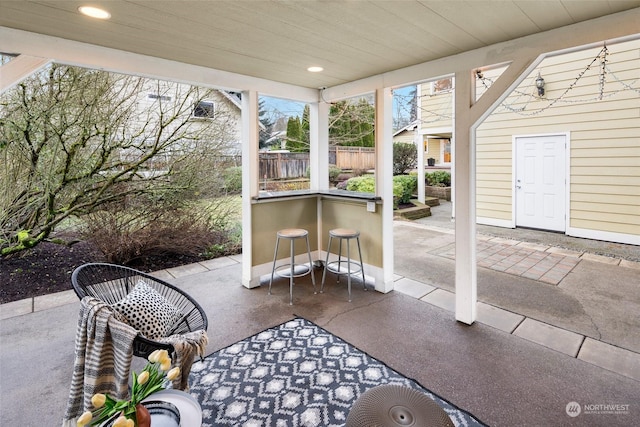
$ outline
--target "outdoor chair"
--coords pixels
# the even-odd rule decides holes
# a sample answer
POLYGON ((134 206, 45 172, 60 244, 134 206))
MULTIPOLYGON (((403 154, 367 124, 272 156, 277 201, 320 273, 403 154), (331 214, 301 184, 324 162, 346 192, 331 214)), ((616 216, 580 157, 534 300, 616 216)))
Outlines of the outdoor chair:
MULTIPOLYGON (((202 330, 206 331, 208 326, 207 316, 201 306, 190 296, 178 288, 150 275, 128 267, 105 263, 87 263, 73 270, 71 281, 74 289, 80 299, 90 295, 110 305, 118 303, 125 299, 134 288, 141 281, 161 295, 170 304, 174 306, 179 315, 174 324, 167 328, 165 336, 184 334, 191 331, 202 330)), ((175 351, 172 344, 160 342, 138 334, 133 343, 135 356, 146 358, 157 349, 167 350, 171 354, 175 351)))

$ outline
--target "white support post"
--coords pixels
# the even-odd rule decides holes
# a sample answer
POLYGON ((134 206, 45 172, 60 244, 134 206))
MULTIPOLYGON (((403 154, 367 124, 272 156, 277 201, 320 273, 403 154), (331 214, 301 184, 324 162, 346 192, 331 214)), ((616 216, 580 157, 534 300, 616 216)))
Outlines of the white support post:
POLYGON ((312 191, 325 191, 329 189, 329 162, 328 158, 329 152, 328 136, 329 116, 329 104, 322 102, 310 104, 310 151, 311 179, 310 186, 312 191))
POLYGON ((422 92, 422 84, 416 84, 416 125, 414 133, 414 141, 417 145, 417 156, 418 154, 417 162, 418 184, 418 200, 421 204, 425 202, 425 173, 424 156, 425 158, 424 136, 420 132, 422 125, 422 111, 421 107, 422 99, 420 95, 422 92))
POLYGON ((392 92, 390 88, 376 89, 375 139, 376 153, 376 194, 382 198, 382 255, 383 283, 376 283, 376 290, 385 293, 393 290, 394 256, 393 225, 393 147, 392 114, 392 92))
POLYGON ((425 204, 425 175, 424 154, 425 156, 423 137, 419 132, 420 128, 417 125, 414 131, 414 142, 417 146, 417 178, 418 202, 425 204))
POLYGON ((259 140, 258 93, 254 91, 243 91, 242 96, 242 109, 241 113, 242 131, 242 245, 242 284, 249 289, 260 285, 259 278, 252 278, 252 237, 253 233, 252 220, 252 198, 258 194, 258 181, 259 161, 258 156, 259 140))
POLYGON ((474 123, 471 112, 471 108, 474 102, 471 85, 475 83, 472 78, 471 69, 455 73, 455 122, 454 127, 456 148, 455 152, 454 163, 456 178, 455 204, 456 208, 455 235, 455 319, 466 324, 472 324, 477 318, 477 284, 476 245, 475 186, 475 134, 472 130, 474 123))
MULTIPOLYGON (((319 102, 310 104, 310 154, 311 176, 310 189, 313 191, 329 191, 329 141, 328 143, 329 109, 330 105, 324 102, 319 102)), ((317 254, 321 254, 325 245, 323 232, 322 201, 318 196, 317 207, 317 250, 317 254)))

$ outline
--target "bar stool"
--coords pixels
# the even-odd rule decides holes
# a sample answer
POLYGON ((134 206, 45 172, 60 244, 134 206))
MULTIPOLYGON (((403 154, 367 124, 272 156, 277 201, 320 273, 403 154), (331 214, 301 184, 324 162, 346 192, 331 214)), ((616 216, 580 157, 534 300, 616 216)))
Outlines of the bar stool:
POLYGON ((348 279, 348 286, 349 302, 351 302, 351 277, 353 274, 362 273, 363 286, 365 291, 367 290, 362 259, 360 243, 359 238, 360 232, 352 229, 337 228, 329 231, 329 240, 326 259, 323 274, 320 293, 323 293, 326 274, 327 270, 331 271, 337 275, 337 283, 340 283, 340 275, 347 275, 348 279), (333 237, 339 239, 339 244, 338 261, 329 262, 329 256, 333 237), (352 261, 350 254, 350 243, 352 239, 356 239, 359 256, 359 262, 352 261), (346 239, 347 247, 347 261, 342 261, 342 241, 346 239), (345 272, 343 264, 346 264, 346 270, 345 272))
POLYGON ((293 293, 294 277, 301 277, 310 273, 314 289, 314 294, 317 294, 315 279, 313 272, 313 263, 311 258, 308 231, 304 229, 299 229, 292 228, 277 231, 277 237, 274 255, 271 277, 268 294, 271 295, 271 290, 274 274, 276 274, 281 277, 288 277, 290 281, 290 305, 293 305, 293 293), (294 247, 295 239, 305 238, 306 242, 307 251, 309 259, 309 265, 303 264, 295 264, 294 260, 295 256, 294 247), (290 263, 281 265, 276 268, 276 262, 280 239, 290 239, 290 263), (286 272, 281 270, 287 269, 286 272))

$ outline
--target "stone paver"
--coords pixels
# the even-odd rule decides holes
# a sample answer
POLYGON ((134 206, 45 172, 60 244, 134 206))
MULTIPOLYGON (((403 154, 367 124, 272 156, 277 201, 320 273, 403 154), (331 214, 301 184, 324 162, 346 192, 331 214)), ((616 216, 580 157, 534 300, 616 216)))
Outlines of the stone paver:
POLYGON ((194 274, 209 271, 206 267, 198 263, 191 264, 172 268, 165 270, 175 278, 177 278, 194 274))
POLYGON ((79 299, 74 290, 65 291, 52 294, 34 297, 34 311, 39 311, 75 302, 79 302, 79 299))
POLYGON ((202 261, 198 264, 200 264, 209 270, 214 270, 220 268, 226 267, 232 265, 237 264, 237 261, 229 257, 218 257, 220 258, 209 259, 211 260, 202 261))
POLYGON ((587 337, 578 354, 577 358, 628 377, 640 381, 640 354, 592 339, 587 337))
POLYGON ((627 268, 638 269, 640 269, 640 262, 631 261, 625 260, 621 260, 619 266, 627 268))
POLYGON ((517 247, 535 250, 538 251, 544 251, 548 250, 551 246, 527 242, 521 242, 517 244, 517 247))
POLYGON ((5 319, 21 315, 28 314, 33 312, 33 298, 28 298, 3 304, 0 305, 0 319, 5 319))
POLYGON ((585 252, 576 251, 563 248, 555 247, 550 247, 545 251, 547 252, 565 256, 578 258, 585 252))
POLYGON ((510 312, 506 310, 498 308, 486 303, 479 302, 477 305, 477 320, 480 322, 511 334, 515 329, 525 318, 524 316, 510 312))
POLYGON ((532 319, 526 318, 512 334, 574 357, 577 355, 584 338, 584 336, 541 322, 532 319))
POLYGON ((586 260, 591 261, 608 264, 611 265, 619 265, 619 264, 621 260, 617 258, 608 257, 606 256, 589 253, 584 253, 581 257, 582 260, 586 260))
POLYGON ((154 272, 148 273, 152 276, 157 278, 161 280, 167 281, 175 278, 174 276, 170 274, 167 270, 159 270, 154 272))
POLYGON ((436 287, 417 281, 407 278, 402 278, 394 283, 394 290, 408 295, 413 297, 419 299, 436 289, 436 287))
POLYGON ((431 304, 446 310, 451 311, 455 311, 455 294, 451 292, 441 289, 437 289, 432 292, 421 298, 420 300, 431 304))

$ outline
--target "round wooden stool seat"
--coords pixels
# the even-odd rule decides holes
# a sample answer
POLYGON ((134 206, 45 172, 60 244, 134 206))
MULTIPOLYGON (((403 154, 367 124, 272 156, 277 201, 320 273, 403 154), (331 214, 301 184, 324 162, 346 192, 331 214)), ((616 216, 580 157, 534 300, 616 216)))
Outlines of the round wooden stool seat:
POLYGON ((338 229, 333 229, 329 231, 331 237, 342 238, 350 239, 353 238, 359 237, 360 233, 359 231, 351 229, 341 228, 336 228, 338 229))
POLYGON ((281 238, 300 238, 305 237, 308 235, 308 231, 304 229, 290 228, 291 229, 286 229, 280 230, 277 232, 277 236, 281 238))

